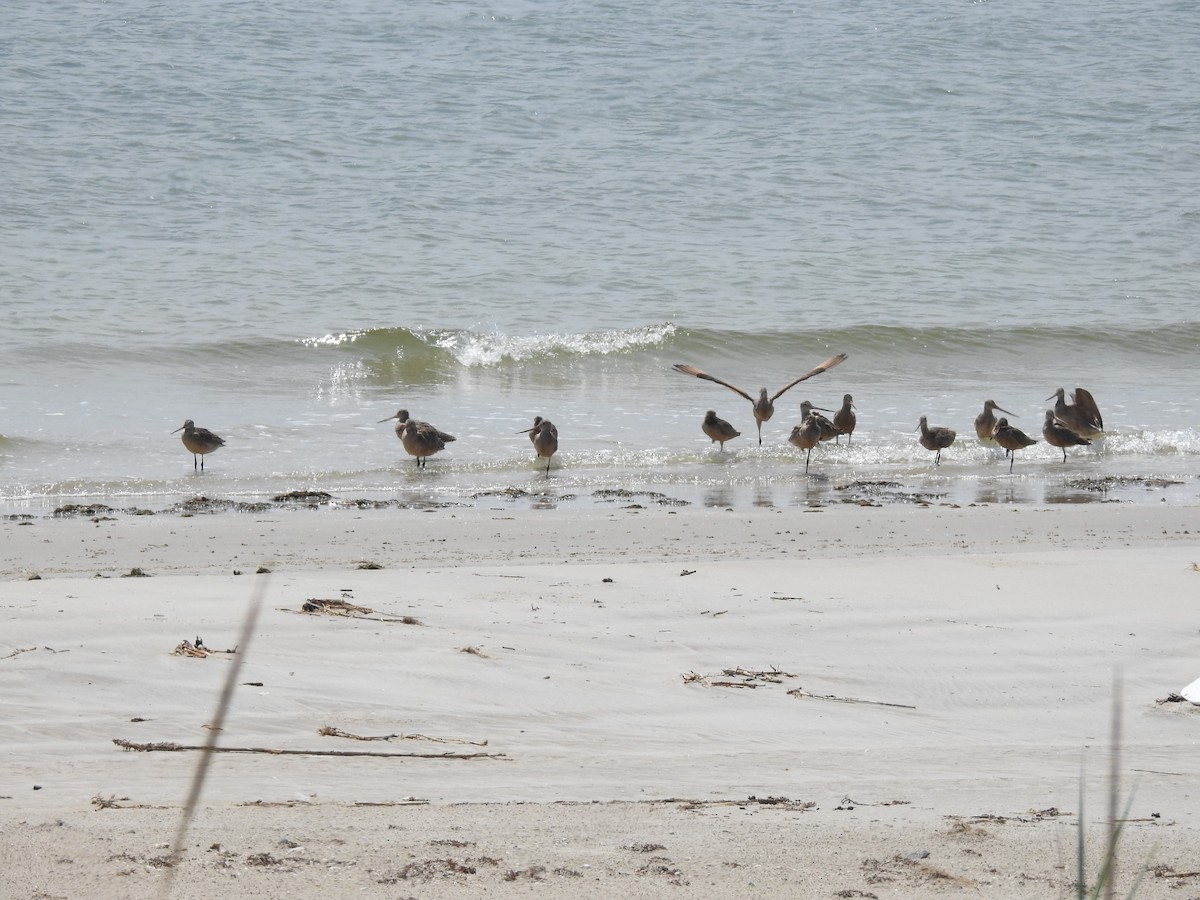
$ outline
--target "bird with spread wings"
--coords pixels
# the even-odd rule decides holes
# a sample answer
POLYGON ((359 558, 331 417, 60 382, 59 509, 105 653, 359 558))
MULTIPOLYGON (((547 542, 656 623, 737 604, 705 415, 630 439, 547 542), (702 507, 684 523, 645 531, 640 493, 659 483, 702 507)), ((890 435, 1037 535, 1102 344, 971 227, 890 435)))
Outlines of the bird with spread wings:
POLYGON ((837 366, 848 357, 843 353, 829 358, 814 368, 782 387, 770 396, 766 387, 761 388, 759 397, 755 398, 745 391, 692 365, 684 364, 675 364, 672 368, 680 373, 719 384, 735 392, 751 402, 753 406, 753 413, 757 424, 759 444, 762 444, 761 431, 762 423, 771 419, 774 412, 774 402, 789 389, 802 382, 837 366))

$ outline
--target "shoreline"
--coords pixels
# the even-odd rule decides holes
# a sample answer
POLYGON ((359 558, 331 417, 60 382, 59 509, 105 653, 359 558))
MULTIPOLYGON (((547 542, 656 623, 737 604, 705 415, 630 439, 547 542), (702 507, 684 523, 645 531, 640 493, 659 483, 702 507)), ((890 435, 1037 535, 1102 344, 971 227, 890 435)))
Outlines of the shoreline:
POLYGON ((466 507, 444 506, 390 508, 272 507, 241 512, 140 515, 97 509, 66 516, 0 518, 0 580, 53 576, 121 576, 136 567, 150 574, 192 573, 251 574, 259 567, 353 569, 364 561, 388 568, 499 563, 526 565, 538 562, 615 562, 716 559, 843 558, 863 555, 952 556, 1046 549, 1090 551, 1117 548, 1200 544, 1199 503, 1194 505, 1105 503, 1094 505, 956 504, 866 506, 853 503, 795 508, 755 508, 648 506, 636 503, 589 508, 518 509, 508 505, 466 507))
POLYGON ((1106 466, 1074 459, 1068 464, 1038 462, 1009 473, 1000 455, 989 457, 985 465, 897 467, 886 462, 839 463, 804 474, 801 469, 714 451, 695 465, 597 469, 554 458, 550 475, 537 465, 510 471, 465 467, 437 458, 428 470, 405 467, 369 477, 237 475, 217 470, 164 482, 134 481, 67 482, 70 491, 53 484, 8 485, 8 496, 0 497, 0 519, 70 514, 91 508, 102 514, 195 514, 224 511, 257 513, 277 508, 403 509, 440 507, 466 508, 506 503, 517 509, 590 509, 625 504, 680 507, 793 508, 847 504, 870 506, 915 505, 1090 505, 1106 503, 1193 505, 1200 502, 1200 479, 1186 455, 1159 460, 1123 460, 1106 466))
MULTIPOLYGON (((1080 813, 1093 838, 1104 815, 1114 672, 1121 673, 1122 797, 1129 793, 1128 855, 1183 873, 1200 870, 1200 818, 1193 795, 1200 706, 1160 702, 1195 678, 1200 642, 1189 607, 1199 582, 1200 539, 1193 506, 1107 504, 1057 507, 846 506, 736 511, 715 508, 336 510, 279 510, 251 515, 130 516, 1 521, 0 701, 7 710, 0 797, 0 854, 27 895, 153 896, 198 752, 124 752, 112 742, 201 744, 253 590, 266 590, 220 747, 206 784, 174 896, 230 888, 307 897, 349 890, 435 897, 541 890, 553 896, 735 896, 749 891, 821 898, 837 889, 904 898, 926 890, 1001 899, 1069 893, 1080 813), (304 613, 312 599, 349 604, 351 616, 304 613), (196 638, 215 653, 204 658, 171 654, 196 638)), ((1179 898, 1174 879, 1163 870, 1137 896, 1179 898)))

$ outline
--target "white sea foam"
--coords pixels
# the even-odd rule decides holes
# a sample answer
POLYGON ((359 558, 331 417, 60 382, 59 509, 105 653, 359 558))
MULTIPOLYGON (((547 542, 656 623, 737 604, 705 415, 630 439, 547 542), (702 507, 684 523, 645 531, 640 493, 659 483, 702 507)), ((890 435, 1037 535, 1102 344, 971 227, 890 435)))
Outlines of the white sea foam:
POLYGON ((640 328, 576 334, 542 334, 526 336, 467 332, 444 332, 430 338, 434 345, 450 352, 465 366, 492 366, 504 361, 520 362, 565 353, 582 356, 593 355, 609 355, 657 345, 677 330, 671 323, 640 328))

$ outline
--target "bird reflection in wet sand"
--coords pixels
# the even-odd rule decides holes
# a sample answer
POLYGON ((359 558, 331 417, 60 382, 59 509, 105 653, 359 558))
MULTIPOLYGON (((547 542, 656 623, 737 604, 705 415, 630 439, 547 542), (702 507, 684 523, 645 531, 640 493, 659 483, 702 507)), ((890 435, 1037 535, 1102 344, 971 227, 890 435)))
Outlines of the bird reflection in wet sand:
POLYGON ((774 402, 788 390, 798 384, 837 366, 847 358, 844 353, 829 358, 803 375, 782 387, 772 395, 768 396, 767 388, 761 388, 757 399, 744 390, 714 376, 708 374, 694 366, 685 364, 676 364, 672 367, 678 372, 721 385, 733 391, 751 402, 758 431, 758 443, 762 444, 761 427, 763 422, 770 420, 774 412, 774 402))

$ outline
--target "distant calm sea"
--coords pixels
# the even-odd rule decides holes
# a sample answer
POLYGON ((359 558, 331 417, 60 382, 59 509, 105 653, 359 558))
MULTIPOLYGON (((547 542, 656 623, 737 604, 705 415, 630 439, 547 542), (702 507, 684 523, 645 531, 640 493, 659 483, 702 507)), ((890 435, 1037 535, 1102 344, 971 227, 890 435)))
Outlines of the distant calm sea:
POLYGON ((920 2, 455 2, 13 2, 0 29, 0 326, 0 512, 43 514, 71 502, 157 508, 197 495, 251 502, 296 489, 410 503, 610 503, 596 491, 662 492, 669 499, 734 507, 930 497, 955 502, 1198 501, 1200 488, 1200 6, 1183 0, 920 2), (1001 454, 976 443, 971 423, 987 397, 1016 414, 1013 422, 1039 439, 1046 398, 1058 387, 1086 386, 1098 399, 1110 435, 1068 459, 1043 443, 1019 454, 1013 476, 1001 454), (859 409, 853 444, 816 450, 810 475, 786 438, 804 399, 833 408, 848 391, 859 409), (672 372, 671 363, 691 362, 750 391, 777 388, 837 351, 850 354, 844 365, 785 394, 758 447, 749 403, 726 389, 672 372), (402 407, 459 438, 419 472, 382 418, 402 407), (199 475, 174 430, 190 417, 228 441, 199 475), (558 424, 562 450, 547 478, 520 430, 541 414, 558 424), (914 434, 919 415, 960 432, 937 470, 914 434), (721 455, 699 430, 710 407, 744 432, 721 455))

